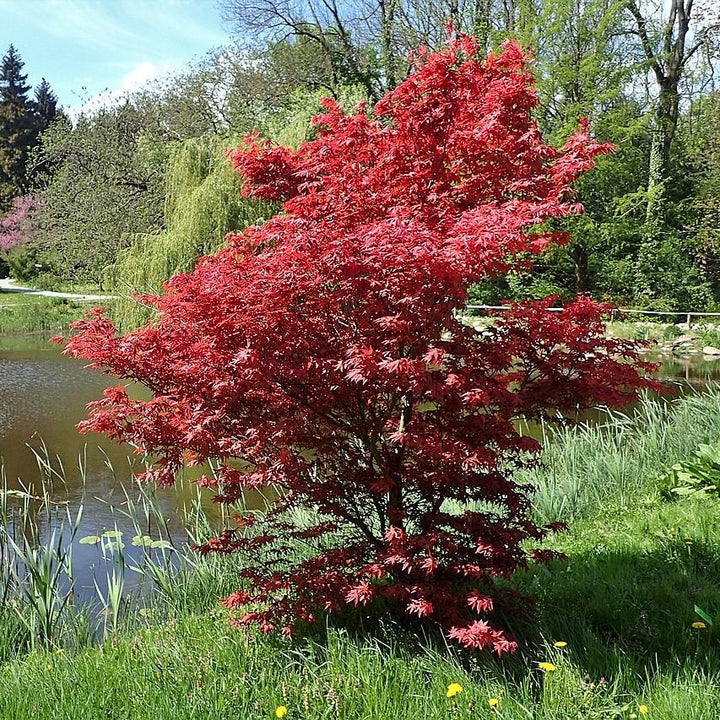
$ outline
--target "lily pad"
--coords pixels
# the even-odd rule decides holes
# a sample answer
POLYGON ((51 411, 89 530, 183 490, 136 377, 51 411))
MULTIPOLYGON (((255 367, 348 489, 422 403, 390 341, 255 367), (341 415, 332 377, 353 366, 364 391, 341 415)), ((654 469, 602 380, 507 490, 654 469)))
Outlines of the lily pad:
POLYGON ((156 540, 151 543, 150 547, 160 549, 170 549, 174 546, 167 540, 156 540))
POLYGON ((125 548, 125 544, 118 540, 111 540, 103 544, 103 548, 105 551, 114 552, 125 548))

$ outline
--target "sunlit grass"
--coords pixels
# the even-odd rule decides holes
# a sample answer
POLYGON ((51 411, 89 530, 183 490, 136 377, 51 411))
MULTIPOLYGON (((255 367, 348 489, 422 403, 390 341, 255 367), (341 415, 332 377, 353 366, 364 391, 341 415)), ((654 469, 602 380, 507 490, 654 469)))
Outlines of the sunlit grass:
POLYGON ((42 304, 52 299, 40 295, 12 292, 4 292, 0 291, 0 307, 12 305, 37 304, 42 304))
POLYGON ((56 332, 66 329, 75 320, 79 318, 92 307, 93 303, 83 302, 62 298, 52 298, 28 294, 1 293, 0 298, 0 335, 17 334, 31 332, 56 332))
POLYGON ((14 335, 41 332, 52 333, 64 331, 75 321, 95 306, 102 305, 106 307, 111 315, 118 302, 114 299, 89 301, 66 298, 49 297, 28 293, 0 292, 0 335, 14 335))

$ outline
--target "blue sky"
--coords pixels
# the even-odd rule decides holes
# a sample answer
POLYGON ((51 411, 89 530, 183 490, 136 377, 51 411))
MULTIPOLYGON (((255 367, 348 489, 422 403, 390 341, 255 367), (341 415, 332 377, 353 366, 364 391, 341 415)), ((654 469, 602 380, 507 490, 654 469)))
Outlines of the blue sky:
POLYGON ((222 21, 217 0, 0 0, 0 51, 3 55, 10 43, 16 46, 25 64, 28 80, 34 87, 45 76, 64 107, 78 109, 89 99, 107 90, 114 94, 135 89, 152 78, 180 68, 188 62, 229 41, 229 34, 222 21))

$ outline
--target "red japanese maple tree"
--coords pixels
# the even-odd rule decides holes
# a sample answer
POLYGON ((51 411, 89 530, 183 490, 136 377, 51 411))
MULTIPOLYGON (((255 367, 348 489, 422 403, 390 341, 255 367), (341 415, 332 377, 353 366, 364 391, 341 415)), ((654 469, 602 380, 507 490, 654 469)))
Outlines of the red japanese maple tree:
POLYGON ((317 138, 292 151, 252 137, 231 158, 245 180, 245 195, 282 201, 282 212, 263 225, 229 237, 225 250, 201 260, 193 273, 173 277, 156 298, 157 320, 123 337, 100 311, 77 323, 66 351, 112 374, 141 382, 153 392, 150 401, 130 400, 123 386, 107 390, 104 399, 91 404, 82 429, 105 432, 158 459, 145 477, 167 486, 183 463, 215 459, 221 470, 203 483, 216 489, 219 503, 237 504, 246 489, 273 486, 280 491, 267 513, 238 512, 237 527, 206 543, 204 551, 246 553, 243 588, 225 600, 227 607, 241 609, 238 622, 288 632, 323 613, 372 604, 434 622, 466 647, 514 650, 516 642, 492 619, 501 599, 494 581, 550 554, 532 549, 551 528, 537 527, 530 515, 530 490, 514 479, 514 470, 536 460, 539 443, 519 433, 514 422, 601 403, 618 407, 634 397, 635 389, 652 385, 632 343, 604 337, 601 307, 583 297, 556 314, 548 312, 549 301, 520 304, 481 333, 460 321, 469 284, 494 276, 566 237, 548 231, 546 221, 582 211, 569 185, 608 147, 594 142, 583 125, 560 151, 544 143, 530 114, 537 100, 527 59, 518 45, 507 41, 501 52, 480 60, 474 40, 460 35, 443 51, 419 56, 414 73, 370 110, 362 106, 349 116, 331 100, 316 120, 317 138))

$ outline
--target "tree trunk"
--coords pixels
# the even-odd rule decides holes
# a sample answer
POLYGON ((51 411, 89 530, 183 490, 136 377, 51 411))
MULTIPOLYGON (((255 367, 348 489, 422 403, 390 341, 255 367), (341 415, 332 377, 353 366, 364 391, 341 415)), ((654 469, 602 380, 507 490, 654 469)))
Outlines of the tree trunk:
POLYGON ((653 122, 649 163, 648 184, 648 199, 646 211, 646 238, 650 241, 656 240, 661 232, 665 214, 665 183, 669 175, 670 153, 678 121, 679 95, 676 83, 667 83, 661 87, 653 122))
POLYGON ((667 149, 664 145, 664 134, 662 128, 658 126, 657 121, 652 130, 647 191, 646 224, 645 234, 648 240, 653 240, 658 236, 664 215, 664 182, 666 175, 665 153, 667 149))
POLYGON ((492 0, 475 0, 473 23, 472 32, 477 39, 482 52, 487 53, 490 47, 490 17, 492 0))
POLYGON ((659 235, 665 215, 664 183, 668 175, 671 149, 678 121, 679 107, 679 86, 685 70, 685 64, 703 43, 705 38, 698 39, 692 48, 687 47, 693 4, 693 0, 672 0, 667 21, 654 38, 648 28, 648 22, 635 0, 626 0, 628 10, 632 14, 645 55, 655 76, 659 92, 654 112, 649 165, 648 188, 648 202, 646 212, 646 239, 652 241, 659 235))
POLYGON ((398 4, 398 0, 379 0, 379 5, 381 13, 381 42, 386 89, 393 89, 397 84, 397 66, 393 42, 393 35, 396 12, 398 4))
POLYGON ((587 249, 580 241, 576 240, 573 244, 571 250, 571 256, 575 270, 576 292, 581 293, 588 292, 590 288, 589 265, 589 257, 587 249))

